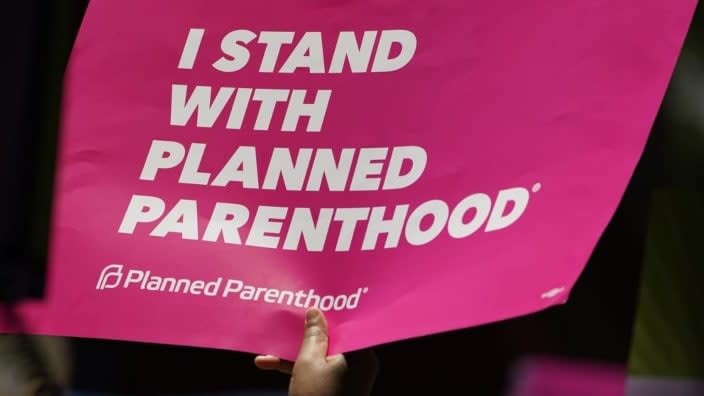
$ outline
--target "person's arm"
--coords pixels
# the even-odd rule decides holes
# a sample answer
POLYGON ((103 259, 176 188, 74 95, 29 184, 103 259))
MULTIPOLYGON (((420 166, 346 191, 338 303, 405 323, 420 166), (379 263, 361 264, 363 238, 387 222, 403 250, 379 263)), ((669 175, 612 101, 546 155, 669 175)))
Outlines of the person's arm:
POLYGON ((289 396, 365 396, 370 394, 378 371, 378 362, 372 350, 365 350, 343 355, 327 356, 328 346, 328 327, 324 315, 318 309, 311 309, 306 312, 305 330, 300 352, 295 362, 287 362, 273 356, 257 356, 254 361, 257 367, 264 370, 274 370, 290 374, 289 396))

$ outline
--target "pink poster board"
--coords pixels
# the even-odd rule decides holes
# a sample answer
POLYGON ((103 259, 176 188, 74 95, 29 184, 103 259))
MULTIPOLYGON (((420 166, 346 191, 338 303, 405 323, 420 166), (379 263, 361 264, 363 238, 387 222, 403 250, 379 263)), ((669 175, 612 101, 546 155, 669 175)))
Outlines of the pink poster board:
POLYGON ((255 2, 162 0, 92 0, 75 45, 67 74, 47 299, 20 309, 30 332, 211 347, 294 357, 298 345, 304 307, 316 305, 325 311, 331 324, 331 353, 506 319, 564 303, 620 199, 641 152, 671 74, 695 5, 695 0, 529 1, 518 0, 421 2, 379 1, 339 2, 259 0, 255 2))

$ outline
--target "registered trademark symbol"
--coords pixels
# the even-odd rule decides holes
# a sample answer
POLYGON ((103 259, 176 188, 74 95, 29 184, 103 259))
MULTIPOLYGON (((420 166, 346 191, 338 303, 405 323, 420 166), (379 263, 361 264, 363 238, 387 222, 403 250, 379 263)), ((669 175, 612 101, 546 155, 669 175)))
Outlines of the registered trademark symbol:
POLYGON ((533 193, 536 193, 540 191, 542 187, 541 183, 538 182, 533 185, 531 190, 532 190, 533 193))
POLYGON ((368 288, 364 288, 363 291, 363 293, 367 293, 368 292, 368 288))

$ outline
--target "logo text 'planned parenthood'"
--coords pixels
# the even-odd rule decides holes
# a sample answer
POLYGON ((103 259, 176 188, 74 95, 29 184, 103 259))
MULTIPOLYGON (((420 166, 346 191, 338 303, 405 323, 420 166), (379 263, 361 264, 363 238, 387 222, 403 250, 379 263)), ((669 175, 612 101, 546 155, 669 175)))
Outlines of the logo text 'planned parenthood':
POLYGON ((146 292, 169 293, 208 297, 235 298, 246 301, 292 306, 300 308, 316 307, 323 311, 333 310, 338 311, 356 309, 359 305, 362 296, 368 292, 368 288, 362 286, 350 294, 330 295, 324 295, 316 293, 315 289, 301 290, 288 290, 251 285, 241 280, 219 277, 211 280, 168 277, 152 274, 150 270, 126 269, 122 264, 113 264, 105 267, 98 278, 96 289, 103 291, 110 289, 138 289, 146 292))

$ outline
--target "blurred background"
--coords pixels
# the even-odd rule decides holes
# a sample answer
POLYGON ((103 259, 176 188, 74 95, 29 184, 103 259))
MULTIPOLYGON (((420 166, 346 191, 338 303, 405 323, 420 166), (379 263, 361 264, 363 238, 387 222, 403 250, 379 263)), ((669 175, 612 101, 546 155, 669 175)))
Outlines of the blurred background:
MULTIPOLYGON (((486 326, 390 344, 377 348, 382 367, 375 392, 380 395, 405 393, 522 396, 656 394, 704 395, 704 310, 704 228, 704 74, 704 16, 698 11, 647 147, 617 212, 600 241, 568 304, 541 313, 486 326)), ((0 143, 0 313, 17 322, 12 305, 22 299, 42 298, 63 72, 87 1, 38 0, 6 1, 2 5, 0 30, 6 55, 1 58, 3 96, 0 117, 4 121, 0 143)), ((255 371, 250 355, 223 351, 111 341, 6 335, 0 335, 0 396, 50 394, 55 388, 70 389, 77 395, 204 395, 285 394, 287 377, 255 371)))

